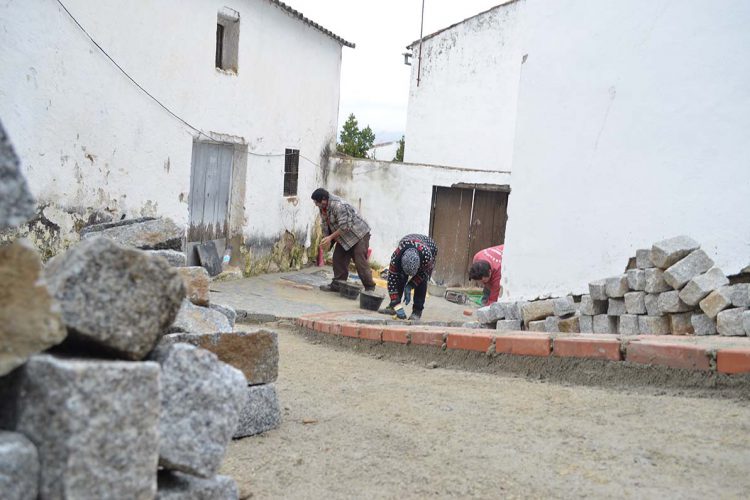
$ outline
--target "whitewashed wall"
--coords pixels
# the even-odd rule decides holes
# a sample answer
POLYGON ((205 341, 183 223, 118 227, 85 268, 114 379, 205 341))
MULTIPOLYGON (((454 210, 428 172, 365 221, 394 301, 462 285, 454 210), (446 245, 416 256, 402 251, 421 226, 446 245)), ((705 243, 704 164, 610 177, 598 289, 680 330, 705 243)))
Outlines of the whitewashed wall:
MULTIPOLYGON (((181 117, 206 132, 224 134, 246 143, 251 153, 284 153, 285 148, 295 148, 319 165, 325 147, 334 147, 337 126, 341 48, 339 43, 264 0, 175 0, 122 2, 115 0, 68 0, 64 3, 93 37, 139 83, 181 117), (217 13, 226 6, 240 12, 239 71, 235 76, 216 70, 214 62, 217 13)), ((0 5, 0 116, 16 148, 36 197, 68 207, 106 207, 131 215, 159 213, 185 224, 188 219, 187 199, 190 185, 191 146, 195 133, 172 117, 131 83, 93 45, 53 0, 7 0, 0 5)), ((311 203, 303 203, 320 181, 320 172, 311 162, 300 159, 299 200, 283 197, 284 156, 263 157, 251 155, 248 160, 244 231, 247 237, 272 239, 283 229, 306 234, 316 213, 311 203)))
POLYGON ((375 160, 384 161, 393 161, 399 148, 399 140, 375 145, 367 153, 368 157, 375 160))
POLYGON ((457 183, 509 185, 510 174, 446 167, 347 158, 333 156, 326 189, 340 196, 357 208, 372 228, 370 246, 373 251, 372 258, 382 265, 388 265, 391 254, 402 237, 410 233, 429 234, 429 228, 433 186, 450 187, 457 183))
POLYGON ((736 272, 750 261, 750 59, 750 2, 742 0, 700 1, 633 0, 626 2, 593 2, 586 0, 567 0, 554 2, 532 1, 526 2, 523 51, 529 56, 522 68, 513 168, 513 191, 505 246, 505 291, 513 297, 533 297, 542 293, 584 292, 589 281, 622 272, 629 256, 658 240, 684 233, 697 239, 725 272, 736 272))
POLYGON ((417 87, 419 43, 413 46, 412 69, 406 129, 405 161, 409 162, 503 171, 511 171, 516 104, 522 53, 518 44, 518 26, 525 0, 514 0, 441 32, 423 42, 420 83, 417 87))

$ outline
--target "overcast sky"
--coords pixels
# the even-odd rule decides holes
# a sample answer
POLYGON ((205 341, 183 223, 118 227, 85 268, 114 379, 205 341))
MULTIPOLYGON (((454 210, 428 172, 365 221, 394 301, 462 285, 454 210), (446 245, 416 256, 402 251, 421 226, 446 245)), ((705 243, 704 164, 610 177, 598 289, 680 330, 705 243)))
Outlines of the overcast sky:
MULTIPOLYGON (((339 129, 350 113, 355 113, 361 127, 368 125, 376 132, 376 143, 400 138, 405 129, 409 87, 410 67, 403 64, 403 53, 407 44, 419 38, 422 0, 283 0, 289 5, 301 12, 307 17, 356 45, 355 49, 344 47, 341 80, 341 93, 339 117, 339 129)), ((504 0, 425 0, 424 31, 425 36, 499 4, 504 0)))

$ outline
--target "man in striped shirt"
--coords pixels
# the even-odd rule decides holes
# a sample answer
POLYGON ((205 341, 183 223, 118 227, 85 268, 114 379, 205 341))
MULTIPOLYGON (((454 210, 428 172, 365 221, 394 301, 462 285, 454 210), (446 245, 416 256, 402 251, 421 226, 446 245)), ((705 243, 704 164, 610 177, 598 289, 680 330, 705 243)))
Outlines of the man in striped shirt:
POLYGON ((501 288, 500 284, 502 267, 502 261, 504 245, 500 245, 481 250, 474 256, 472 265, 469 270, 469 280, 481 281, 484 289, 484 294, 482 300, 482 305, 488 305, 498 300, 501 288))

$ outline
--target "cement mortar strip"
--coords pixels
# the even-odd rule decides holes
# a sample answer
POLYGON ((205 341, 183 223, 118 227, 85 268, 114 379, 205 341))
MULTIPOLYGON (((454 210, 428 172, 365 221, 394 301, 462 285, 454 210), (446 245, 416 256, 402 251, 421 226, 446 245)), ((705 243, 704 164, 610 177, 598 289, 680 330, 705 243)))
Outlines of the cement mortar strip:
POLYGON ((381 343, 390 343, 436 347, 446 350, 472 351, 495 355, 597 359, 609 362, 617 361, 645 365, 658 365, 666 368, 729 374, 750 373, 750 337, 647 335, 626 336, 614 334, 553 334, 523 331, 498 332, 491 329, 475 329, 423 324, 393 324, 384 320, 378 324, 358 323, 352 320, 353 312, 329 312, 303 316, 295 320, 296 325, 320 333, 381 343))

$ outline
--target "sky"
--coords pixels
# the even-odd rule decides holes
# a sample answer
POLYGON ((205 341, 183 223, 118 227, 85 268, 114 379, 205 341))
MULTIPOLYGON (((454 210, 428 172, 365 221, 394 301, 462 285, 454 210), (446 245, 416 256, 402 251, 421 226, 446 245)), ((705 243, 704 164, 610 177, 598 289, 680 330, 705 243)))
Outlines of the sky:
MULTIPOLYGON (((343 47, 339 120, 339 130, 350 113, 354 113, 361 128, 369 125, 376 134, 376 143, 400 139, 405 129, 411 67, 403 64, 407 44, 419 39, 422 0, 283 0, 286 4, 348 41, 356 44, 356 49, 343 47)), ((502 3, 504 0, 425 0, 424 29, 425 36, 502 3)))

